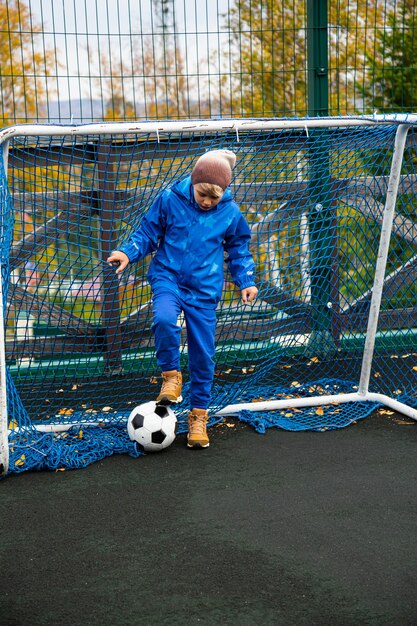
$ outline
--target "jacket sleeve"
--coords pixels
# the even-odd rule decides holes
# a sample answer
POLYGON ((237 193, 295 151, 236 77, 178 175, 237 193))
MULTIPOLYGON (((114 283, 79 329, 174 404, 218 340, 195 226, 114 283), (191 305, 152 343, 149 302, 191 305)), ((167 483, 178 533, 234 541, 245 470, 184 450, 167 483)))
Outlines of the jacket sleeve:
POLYGON ((130 262, 135 262, 139 260, 157 249, 160 239, 164 236, 166 222, 164 212, 163 193, 155 201, 143 218, 138 229, 132 232, 130 236, 118 249, 123 252, 128 256, 130 262))
POLYGON ((225 236, 225 249, 228 255, 226 260, 234 282, 239 289, 243 289, 255 285, 255 264, 249 250, 249 244, 251 236, 250 230, 246 221, 239 211, 237 219, 233 221, 225 236))

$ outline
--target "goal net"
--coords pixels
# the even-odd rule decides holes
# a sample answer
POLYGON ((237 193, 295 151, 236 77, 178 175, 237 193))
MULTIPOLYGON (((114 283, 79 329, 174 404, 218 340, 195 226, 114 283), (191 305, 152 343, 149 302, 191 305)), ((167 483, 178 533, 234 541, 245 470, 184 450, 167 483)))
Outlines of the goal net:
MULTIPOLYGON (((1 271, 1 292, 4 326, 0 324, 1 422, 1 461, 3 473, 45 468, 60 469, 80 467, 114 453, 139 454, 127 436, 126 421, 133 406, 154 399, 161 385, 153 345, 151 292, 146 276, 150 258, 146 257, 118 278, 105 260, 138 225, 157 195, 175 181, 189 175, 197 158, 207 150, 227 148, 238 154, 231 190, 252 230, 251 250, 256 264, 257 303, 244 307, 225 265, 224 293, 217 310, 216 365, 211 409, 211 425, 232 413, 262 432, 273 426, 294 430, 326 430, 344 427, 369 415, 378 405, 417 418, 417 239, 414 117, 373 118, 332 118, 297 120, 237 120, 95 124, 80 126, 19 126, 0 131, 1 271)), ((183 403, 176 408, 180 432, 185 431, 189 396, 186 334, 182 318, 181 364, 185 381, 183 403)))

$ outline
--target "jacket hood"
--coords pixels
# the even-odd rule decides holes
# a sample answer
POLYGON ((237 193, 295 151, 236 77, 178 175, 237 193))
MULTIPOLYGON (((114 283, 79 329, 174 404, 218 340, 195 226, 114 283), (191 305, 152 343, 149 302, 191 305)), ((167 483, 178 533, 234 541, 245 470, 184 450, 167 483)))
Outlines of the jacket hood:
MULTIPOLYGON (((190 175, 185 178, 175 183, 171 188, 172 191, 185 198, 189 202, 195 206, 198 207, 194 197, 193 185, 191 181, 191 177, 190 175)), ((220 207, 226 203, 232 201, 232 195, 229 186, 225 191, 219 203, 210 210, 214 210, 220 207)))

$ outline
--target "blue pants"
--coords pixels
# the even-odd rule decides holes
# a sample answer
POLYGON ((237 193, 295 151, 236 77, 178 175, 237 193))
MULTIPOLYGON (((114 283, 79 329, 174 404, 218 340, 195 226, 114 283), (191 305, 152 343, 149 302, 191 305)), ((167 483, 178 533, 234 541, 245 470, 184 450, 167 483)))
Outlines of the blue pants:
POLYGON ((210 403, 214 368, 216 316, 215 310, 194 307, 184 303, 179 294, 173 291, 158 289, 153 295, 153 328, 157 361, 161 371, 180 370, 180 342, 181 328, 177 324, 178 318, 182 310, 185 318, 187 333, 188 356, 190 379, 190 402, 191 408, 207 409, 210 403))

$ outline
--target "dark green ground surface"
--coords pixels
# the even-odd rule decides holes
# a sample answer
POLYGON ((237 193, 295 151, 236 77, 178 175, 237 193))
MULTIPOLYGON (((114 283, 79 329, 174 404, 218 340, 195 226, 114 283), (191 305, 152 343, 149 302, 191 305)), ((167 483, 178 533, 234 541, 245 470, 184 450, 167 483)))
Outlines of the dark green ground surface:
POLYGON ((22 626, 83 626, 168 624, 295 625, 417 625, 417 505, 416 423, 399 416, 375 415, 360 423, 339 431, 294 433, 271 429, 263 436, 234 421, 212 429, 212 447, 204 451, 188 451, 181 436, 167 452, 134 460, 126 456, 109 458, 84 470, 54 473, 42 472, 11 476, 0 482, 1 514, 1 545, 0 624, 22 626))

